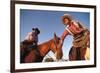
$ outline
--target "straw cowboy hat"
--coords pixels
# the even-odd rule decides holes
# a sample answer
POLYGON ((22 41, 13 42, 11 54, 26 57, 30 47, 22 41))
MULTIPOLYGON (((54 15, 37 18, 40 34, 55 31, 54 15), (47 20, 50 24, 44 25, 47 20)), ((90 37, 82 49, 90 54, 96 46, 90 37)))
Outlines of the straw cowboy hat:
POLYGON ((62 20, 66 19, 65 18, 70 20, 71 21, 73 19, 71 15, 69 14, 65 14, 62 16, 62 20))

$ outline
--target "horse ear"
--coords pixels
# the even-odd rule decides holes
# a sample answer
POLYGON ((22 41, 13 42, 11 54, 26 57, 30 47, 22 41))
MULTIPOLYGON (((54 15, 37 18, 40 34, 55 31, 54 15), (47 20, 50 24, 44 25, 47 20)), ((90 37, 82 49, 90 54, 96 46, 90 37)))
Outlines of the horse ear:
POLYGON ((57 44, 58 43, 59 43, 60 38, 57 36, 55 32, 54 33, 54 38, 57 44))
POLYGON ((57 36, 56 33, 54 31, 54 37, 56 40, 57 36))

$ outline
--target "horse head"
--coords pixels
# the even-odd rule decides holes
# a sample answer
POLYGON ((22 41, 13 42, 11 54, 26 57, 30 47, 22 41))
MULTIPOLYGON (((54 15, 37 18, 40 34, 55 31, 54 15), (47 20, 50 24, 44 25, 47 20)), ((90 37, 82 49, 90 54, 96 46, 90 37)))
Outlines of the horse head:
POLYGON ((50 48, 54 51, 56 59, 59 60, 61 59, 63 55, 62 48, 62 44, 60 39, 56 34, 55 32, 54 34, 54 38, 53 39, 54 43, 52 43, 52 48, 50 48))

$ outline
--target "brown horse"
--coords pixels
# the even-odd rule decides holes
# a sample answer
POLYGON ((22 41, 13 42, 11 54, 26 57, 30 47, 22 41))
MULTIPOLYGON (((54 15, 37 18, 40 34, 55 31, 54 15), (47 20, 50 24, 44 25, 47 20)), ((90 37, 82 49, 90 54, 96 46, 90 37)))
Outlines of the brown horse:
MULTIPOLYGON (((54 38, 50 40, 38 45, 38 47, 37 45, 38 49, 32 48, 32 49, 25 57, 23 62, 20 63, 29 63, 38 62, 42 62, 42 61, 45 56, 50 50, 55 54, 56 52, 56 59, 58 59, 58 60, 62 58, 63 55, 61 47, 63 46, 61 45, 59 37, 56 36, 56 34, 54 34, 54 38)), ((22 60, 21 56, 20 59, 22 60)))

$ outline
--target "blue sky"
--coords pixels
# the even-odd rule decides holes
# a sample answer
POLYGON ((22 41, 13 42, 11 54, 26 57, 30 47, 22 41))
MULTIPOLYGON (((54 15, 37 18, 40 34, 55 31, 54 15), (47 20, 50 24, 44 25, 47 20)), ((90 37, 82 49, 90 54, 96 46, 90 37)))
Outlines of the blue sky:
MULTIPOLYGON (((23 41, 28 32, 32 31, 32 28, 35 27, 39 28, 40 29, 39 42, 40 43, 41 43, 53 38, 53 35, 55 31, 56 33, 60 38, 62 34, 65 28, 65 27, 62 22, 61 20, 61 16, 66 13, 71 14, 75 20, 77 20, 84 24, 84 26, 86 26, 89 30, 90 26, 89 28, 90 24, 90 14, 87 12, 76 12, 60 11, 54 11, 38 10, 33 10, 21 9, 20 12, 20 33, 21 31, 20 36, 20 40, 23 41)), ((63 50, 64 56, 62 57, 66 58, 68 57, 68 53, 72 44, 72 36, 67 36, 64 42, 64 44, 62 48, 63 50)))

